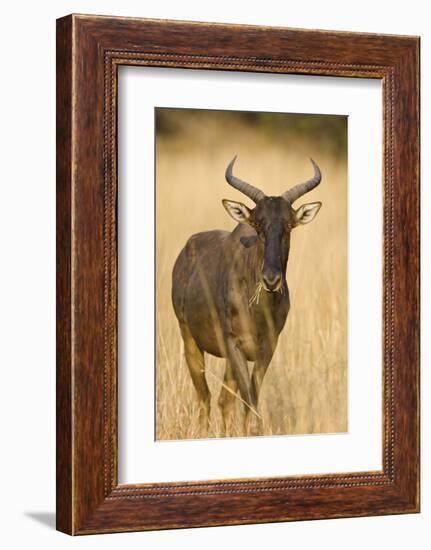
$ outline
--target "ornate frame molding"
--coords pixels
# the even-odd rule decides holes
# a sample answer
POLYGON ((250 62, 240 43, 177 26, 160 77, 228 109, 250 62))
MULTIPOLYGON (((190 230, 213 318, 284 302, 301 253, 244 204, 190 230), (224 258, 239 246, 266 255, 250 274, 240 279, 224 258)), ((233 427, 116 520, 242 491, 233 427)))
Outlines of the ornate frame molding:
POLYGON ((57 143, 58 233, 58 293, 57 475, 58 529, 72 534, 177 527, 411 512, 419 510, 418 404, 419 252, 419 182, 418 91, 419 45, 418 38, 315 31, 82 16, 71 16, 58 20, 58 139, 57 143), (383 471, 373 472, 159 484, 119 485, 117 474, 117 273, 116 209, 117 185, 117 71, 119 65, 131 65, 340 76, 381 79, 383 83, 384 125, 384 172, 383 353, 383 471), (203 52, 202 41, 214 44, 222 37, 230 41, 222 50, 216 45, 203 52))

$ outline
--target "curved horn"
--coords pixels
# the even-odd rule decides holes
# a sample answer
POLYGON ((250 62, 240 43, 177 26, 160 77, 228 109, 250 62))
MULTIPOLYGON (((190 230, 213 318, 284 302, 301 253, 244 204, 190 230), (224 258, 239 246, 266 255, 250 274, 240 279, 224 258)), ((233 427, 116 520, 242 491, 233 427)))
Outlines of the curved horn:
POLYGON ((311 179, 303 183, 297 185, 282 194, 282 197, 291 204, 303 195, 318 186, 321 181, 321 174, 320 170, 318 166, 312 158, 310 159, 314 167, 314 177, 311 179))
POLYGON ((245 182, 234 176, 233 177, 232 169, 237 157, 236 155, 228 166, 226 170, 225 175, 227 182, 233 187, 237 189, 247 196, 256 203, 265 197, 265 195, 262 191, 255 187, 245 182))

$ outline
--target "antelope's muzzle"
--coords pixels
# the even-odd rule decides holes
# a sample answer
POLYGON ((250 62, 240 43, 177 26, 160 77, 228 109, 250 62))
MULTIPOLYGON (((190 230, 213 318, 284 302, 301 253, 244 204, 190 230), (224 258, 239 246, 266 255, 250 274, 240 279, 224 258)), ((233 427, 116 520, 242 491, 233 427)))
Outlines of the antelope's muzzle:
POLYGON ((282 274, 280 271, 276 271, 269 269, 265 269, 262 275, 262 279, 264 288, 267 292, 275 292, 279 290, 282 284, 282 274))

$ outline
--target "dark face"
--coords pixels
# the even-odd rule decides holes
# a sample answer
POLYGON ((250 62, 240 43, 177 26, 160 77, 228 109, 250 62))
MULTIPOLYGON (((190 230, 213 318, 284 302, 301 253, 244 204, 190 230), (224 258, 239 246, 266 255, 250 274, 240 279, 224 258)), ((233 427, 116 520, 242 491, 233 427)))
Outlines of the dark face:
POLYGON ((289 253, 290 245, 290 233, 295 224, 294 212, 290 204, 281 197, 266 197, 260 201, 252 212, 248 222, 255 228, 259 238, 264 243, 264 257, 262 269, 262 280, 265 290, 271 292, 275 292, 280 290, 283 284, 283 279, 289 253))
POLYGON ((284 275, 290 250, 290 238, 291 230, 296 226, 308 223, 314 219, 321 206, 320 202, 304 204, 296 210, 292 207, 290 203, 282 197, 264 197, 258 201, 255 208, 251 211, 245 204, 224 199, 223 204, 230 216, 240 223, 247 223, 253 227, 264 247, 264 256, 262 268, 262 283, 267 292, 276 292, 282 289, 284 275))

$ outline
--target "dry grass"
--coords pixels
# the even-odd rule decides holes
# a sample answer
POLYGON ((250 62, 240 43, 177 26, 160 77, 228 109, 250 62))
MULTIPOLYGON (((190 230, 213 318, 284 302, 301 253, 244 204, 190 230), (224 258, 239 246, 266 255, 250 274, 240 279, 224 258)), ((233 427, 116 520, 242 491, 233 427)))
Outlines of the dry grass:
MULTIPOLYGON (((172 266, 189 236, 197 232, 210 229, 233 229, 234 224, 221 205, 221 198, 240 200, 251 206, 250 201, 228 186, 224 179, 224 170, 234 154, 238 153, 236 172, 240 177, 260 187, 268 194, 277 195, 292 185, 309 177, 313 171, 307 157, 311 154, 320 165, 323 176, 322 184, 296 205, 317 200, 323 201, 323 206, 313 223, 293 230, 287 277, 291 298, 291 310, 263 384, 259 405, 264 423, 263 435, 300 434, 342 432, 347 430, 347 206, 346 163, 331 156, 326 149, 319 149, 319 143, 305 142, 289 146, 275 145, 264 138, 246 132, 236 131, 234 139, 222 128, 206 128, 205 139, 191 141, 157 139, 157 177, 156 278, 157 282, 156 365, 156 439, 187 439, 222 436, 222 423, 217 401, 225 365, 223 360, 206 355, 207 380, 212 394, 212 407, 210 432, 201 434, 198 419, 198 402, 183 355, 182 341, 170 299, 172 266)), ((238 402, 234 435, 242 436, 242 405, 238 402)))

